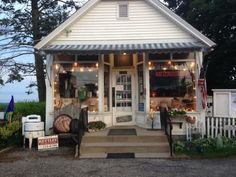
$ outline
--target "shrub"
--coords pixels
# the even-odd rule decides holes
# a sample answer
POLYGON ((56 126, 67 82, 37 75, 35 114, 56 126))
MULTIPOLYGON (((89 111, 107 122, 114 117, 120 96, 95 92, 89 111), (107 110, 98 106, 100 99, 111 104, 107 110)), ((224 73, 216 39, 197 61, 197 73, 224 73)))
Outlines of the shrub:
POLYGON ((0 112, 5 112, 7 107, 7 104, 5 103, 0 103, 0 112))
POLYGON ((94 122, 89 122, 88 125, 88 129, 98 130, 102 129, 106 127, 106 124, 104 122, 100 121, 92 121, 94 122))
POLYGON ((4 125, 6 126, 0 127, 0 140, 6 141, 4 140, 6 140, 10 137, 15 133, 19 131, 21 129, 21 125, 22 126, 20 121, 14 121, 10 124, 9 124, 4 125))
POLYGON ((45 102, 17 102, 16 104, 15 102, 14 115, 14 119, 19 119, 23 116, 25 116, 33 114, 40 115, 43 122, 44 120, 45 122, 45 102))

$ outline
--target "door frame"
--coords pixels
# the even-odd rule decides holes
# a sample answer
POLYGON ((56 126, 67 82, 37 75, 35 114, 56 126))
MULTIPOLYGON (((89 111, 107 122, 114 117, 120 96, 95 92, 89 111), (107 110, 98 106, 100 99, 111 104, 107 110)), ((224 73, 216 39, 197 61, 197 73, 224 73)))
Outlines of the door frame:
POLYGON ((112 97, 115 96, 115 98, 112 98, 112 117, 113 126, 117 126, 119 125, 123 126, 128 125, 135 125, 135 116, 136 100, 135 83, 135 70, 132 66, 132 68, 112 68, 111 74, 112 72, 111 82, 112 92, 115 91, 112 94, 112 97), (116 99, 116 77, 119 71, 126 71, 131 74, 131 94, 132 100, 131 113, 127 114, 126 112, 121 112, 117 111, 116 106, 116 101, 114 100, 113 99, 116 99), (117 123, 116 118, 118 115, 127 115, 125 114, 133 116, 132 117, 132 121, 128 122, 117 123))

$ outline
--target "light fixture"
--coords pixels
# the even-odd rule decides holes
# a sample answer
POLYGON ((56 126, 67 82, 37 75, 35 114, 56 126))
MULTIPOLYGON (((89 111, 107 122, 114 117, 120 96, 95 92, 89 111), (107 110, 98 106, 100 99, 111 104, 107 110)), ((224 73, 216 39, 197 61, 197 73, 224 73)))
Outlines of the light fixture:
POLYGON ((99 65, 97 62, 96 65, 97 69, 99 65))
POLYGON ((171 60, 169 60, 168 63, 170 66, 172 64, 171 60))
POLYGON ((163 67, 164 72, 166 70, 168 69, 165 67, 163 67))
POLYGON ((174 68, 176 71, 178 69, 177 65, 175 65, 174 68))
POLYGON ((186 68, 183 68, 183 71, 186 71, 186 68))
POLYGON ((78 63, 76 62, 74 62, 74 66, 77 67, 78 65, 78 63))
POLYGON ((124 52, 123 55, 127 55, 128 54, 124 52))
POLYGON ((74 72, 74 68, 73 69, 72 67, 71 72, 74 72))
POLYGON ((80 69, 80 72, 83 72, 84 70, 84 68, 82 66, 80 69))

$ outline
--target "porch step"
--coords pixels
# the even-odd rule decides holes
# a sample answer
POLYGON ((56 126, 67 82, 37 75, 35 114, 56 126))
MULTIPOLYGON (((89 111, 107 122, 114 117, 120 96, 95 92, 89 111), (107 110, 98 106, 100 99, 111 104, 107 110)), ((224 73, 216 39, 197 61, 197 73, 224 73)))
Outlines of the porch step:
POLYGON ((123 153, 127 152, 138 153, 152 152, 153 153, 163 152, 167 152, 169 151, 169 147, 168 143, 137 143, 131 142, 133 143, 123 142, 114 142, 110 143, 104 142, 106 143, 85 143, 81 144, 81 148, 80 150, 81 154, 86 153, 102 153, 100 152, 109 153, 123 153))
MULTIPOLYGON (((135 153, 135 158, 157 158, 162 159, 171 158, 170 155, 170 153, 168 152, 163 152, 161 153, 135 153)), ((80 155, 80 159, 106 159, 107 157, 107 153, 85 153, 80 155)))
POLYGON ((84 136, 83 139, 83 143, 91 143, 98 142, 96 143, 109 142, 142 142, 167 142, 167 139, 165 135, 159 135, 155 136, 84 136))
POLYGON ((82 141, 80 148, 80 158, 106 158, 108 153, 134 153, 136 158, 170 158, 169 144, 166 136, 163 131, 150 131, 135 126, 137 132, 137 136, 131 135, 108 136, 109 129, 103 131, 92 133, 87 133, 83 136, 82 141))

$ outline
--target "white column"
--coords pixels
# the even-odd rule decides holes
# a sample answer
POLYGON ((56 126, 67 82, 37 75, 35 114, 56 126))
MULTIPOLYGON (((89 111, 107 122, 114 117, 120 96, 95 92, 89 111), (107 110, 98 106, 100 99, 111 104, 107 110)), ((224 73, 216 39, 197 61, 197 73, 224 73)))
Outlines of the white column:
POLYGON ((144 61, 143 60, 144 66, 143 64, 144 68, 143 67, 144 71, 144 84, 145 88, 144 88, 146 93, 145 96, 146 103, 145 108, 145 112, 148 113, 149 113, 150 107, 150 88, 149 73, 149 67, 148 62, 149 62, 148 58, 148 54, 147 53, 143 53, 144 61))
POLYGON ((98 76, 98 109, 99 113, 103 113, 104 111, 104 55, 102 55, 104 54, 100 55, 99 60, 98 76))
POLYGON ((47 73, 46 80, 46 114, 45 123, 46 127, 45 132, 46 130, 46 135, 50 135, 48 134, 52 133, 48 130, 53 126, 54 117, 53 112, 54 110, 53 105, 53 93, 54 81, 52 65, 53 65, 53 55, 51 54, 47 54, 46 61, 46 69, 47 73))
POLYGON ((202 68, 203 62, 203 52, 201 51, 199 51, 195 53, 196 55, 196 59, 197 67, 195 76, 196 78, 195 85, 196 83, 196 99, 197 97, 196 104, 197 102, 196 106, 197 110, 200 114, 199 120, 202 124, 203 125, 202 130, 202 134, 205 134, 206 133, 205 116, 206 116, 205 111, 206 110, 202 109, 202 103, 201 98, 202 100, 200 89, 198 87, 198 80, 200 76, 201 66, 202 68))

